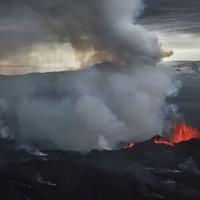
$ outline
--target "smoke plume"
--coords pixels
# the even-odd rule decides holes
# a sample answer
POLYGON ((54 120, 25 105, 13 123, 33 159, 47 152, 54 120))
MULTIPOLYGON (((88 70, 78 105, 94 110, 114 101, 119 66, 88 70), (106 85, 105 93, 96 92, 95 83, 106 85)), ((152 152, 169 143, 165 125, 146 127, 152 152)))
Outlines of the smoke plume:
MULTIPOLYGON (((165 104, 166 97, 174 94, 177 90, 170 72, 164 69, 156 68, 156 64, 163 54, 156 36, 136 23, 136 19, 145 7, 140 0, 83 0, 46 0, 42 1, 34 0, 30 1, 11 1, 13 7, 18 9, 24 6, 24 10, 31 9, 40 24, 39 28, 41 35, 46 34, 45 45, 53 42, 58 48, 61 43, 66 51, 66 46, 70 45, 74 51, 82 66, 88 66, 94 63, 103 63, 90 68, 72 72, 58 73, 43 75, 31 75, 7 78, 1 77, 0 84, 1 98, 5 105, 2 110, 0 133, 2 137, 13 138, 13 134, 19 143, 36 143, 44 147, 59 148, 70 150, 88 151, 95 148, 100 149, 111 149, 116 147, 120 142, 132 140, 136 142, 149 138, 157 134, 161 134, 165 125, 165 115, 172 107, 165 104), (12 116, 12 122, 8 119, 12 116)), ((24 53, 23 49, 32 48, 36 45, 43 45, 38 36, 37 41, 31 39, 28 46, 18 47, 17 59, 21 57, 24 53)), ((2 1, 6 7, 7 1, 2 1)))
POLYGON ((176 93, 176 88, 174 84, 174 80, 170 77, 170 72, 150 66, 135 68, 130 67, 122 68, 108 64, 103 65, 79 71, 54 74, 40 75, 37 74, 5 78, 0 77, 0 88, 2 101, 1 114, 1 123, 0 132, 2 137, 7 137, 11 139, 15 136, 19 144, 37 144, 44 148, 59 148, 69 150, 87 151, 93 149, 110 149, 114 148, 122 141, 131 141, 138 142, 152 137, 157 134, 161 134, 166 125, 165 116, 171 109, 171 105, 166 105, 165 98, 176 93))
MULTIPOLYGON (((8 1, 2 0, 0 6, 0 8, 6 10, 10 16, 6 18, 7 28, 1 32, 8 32, 8 28, 12 30, 10 35, 4 33, 2 41, 5 46, 2 51, 3 57, 0 62, 5 65, 11 65, 16 64, 21 65, 40 66, 44 68, 43 70, 36 67, 35 71, 48 71, 48 67, 63 66, 63 70, 67 70, 67 67, 84 67, 91 65, 108 61, 115 63, 126 64, 132 61, 135 56, 146 56, 152 59, 159 59, 161 55, 161 48, 156 36, 154 33, 148 31, 138 24, 136 21, 144 7, 143 3, 139 0, 127 0, 123 1, 117 0, 69 0, 65 1, 61 0, 47 0, 41 1, 37 0, 23 1, 8 1), (69 60, 73 55, 75 58, 70 64, 69 60), (50 58, 55 55, 54 63, 50 58), (58 51, 63 56, 56 56, 58 51)), ((34 71, 32 67, 29 71, 34 71)), ((25 73, 29 70, 25 70, 25 73)))

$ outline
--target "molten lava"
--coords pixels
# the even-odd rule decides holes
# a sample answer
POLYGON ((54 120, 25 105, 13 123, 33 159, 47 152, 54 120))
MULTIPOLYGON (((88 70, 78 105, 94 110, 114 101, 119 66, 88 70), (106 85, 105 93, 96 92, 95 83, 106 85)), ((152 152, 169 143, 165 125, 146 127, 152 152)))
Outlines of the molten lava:
POLYGON ((192 139, 200 139, 200 131, 198 129, 194 128, 191 127, 184 122, 176 124, 175 124, 172 130, 172 134, 170 136, 163 138, 155 139, 154 142, 156 144, 162 144, 171 146, 175 146, 174 145, 184 141, 188 141, 192 139))
POLYGON ((125 149, 131 149, 136 145, 134 143, 130 143, 123 148, 125 149))

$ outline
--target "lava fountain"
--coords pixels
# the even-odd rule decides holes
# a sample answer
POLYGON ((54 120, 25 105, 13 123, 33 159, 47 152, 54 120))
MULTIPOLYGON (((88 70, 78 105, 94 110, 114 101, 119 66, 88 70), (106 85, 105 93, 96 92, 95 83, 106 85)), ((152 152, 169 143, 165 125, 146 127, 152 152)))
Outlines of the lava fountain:
POLYGON ((173 128, 172 130, 172 134, 170 136, 157 139, 154 140, 154 143, 157 144, 162 144, 170 146, 174 146, 174 145, 179 143, 181 142, 188 141, 194 139, 200 139, 200 131, 196 128, 190 127, 187 123, 183 122, 179 123, 176 123, 173 128))

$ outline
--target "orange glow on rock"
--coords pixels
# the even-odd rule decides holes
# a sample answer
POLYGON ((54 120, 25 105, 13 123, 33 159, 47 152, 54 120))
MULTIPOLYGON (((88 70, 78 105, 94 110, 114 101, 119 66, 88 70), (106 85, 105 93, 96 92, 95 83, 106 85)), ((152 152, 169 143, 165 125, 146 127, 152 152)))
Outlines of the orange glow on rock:
POLYGON ((172 134, 170 136, 157 139, 154 140, 154 143, 157 144, 162 144, 170 146, 174 146, 174 145, 184 141, 188 141, 194 139, 200 139, 200 131, 198 129, 190 127, 189 125, 184 122, 176 124, 175 124, 172 130, 172 134))
POLYGON ((134 143, 130 143, 123 149, 130 149, 134 147, 136 145, 134 143))

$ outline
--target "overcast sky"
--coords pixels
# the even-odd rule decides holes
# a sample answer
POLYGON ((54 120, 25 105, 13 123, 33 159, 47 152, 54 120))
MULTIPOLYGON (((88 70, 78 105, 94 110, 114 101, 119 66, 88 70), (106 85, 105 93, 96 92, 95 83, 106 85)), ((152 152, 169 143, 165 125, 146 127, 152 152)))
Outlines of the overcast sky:
POLYGON ((141 23, 145 24, 146 27, 151 30, 156 31, 164 47, 174 50, 175 54, 168 60, 200 60, 200 36, 199 38, 200 30, 200 0, 145 0, 146 4, 146 9, 144 15, 141 20, 141 23))

